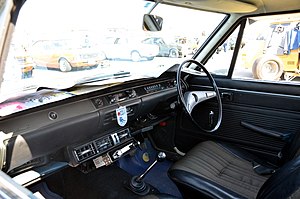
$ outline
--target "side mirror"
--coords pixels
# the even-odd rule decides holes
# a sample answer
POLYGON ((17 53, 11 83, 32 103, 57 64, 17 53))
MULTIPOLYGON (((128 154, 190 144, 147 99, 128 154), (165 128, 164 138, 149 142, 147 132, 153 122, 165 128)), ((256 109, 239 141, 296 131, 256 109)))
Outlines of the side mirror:
POLYGON ((143 30, 148 31, 160 31, 162 30, 163 18, 159 16, 147 14, 145 14, 143 18, 143 30))

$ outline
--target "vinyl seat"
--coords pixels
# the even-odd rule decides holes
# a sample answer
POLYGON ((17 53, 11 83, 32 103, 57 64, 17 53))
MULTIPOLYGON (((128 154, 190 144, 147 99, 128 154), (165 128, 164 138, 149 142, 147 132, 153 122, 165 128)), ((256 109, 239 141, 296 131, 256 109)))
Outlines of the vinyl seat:
POLYGON ((169 171, 170 178, 174 181, 185 198, 260 198, 286 198, 291 197, 300 198, 300 157, 295 158, 287 163, 279 169, 266 175, 258 174, 253 167, 253 163, 258 161, 257 157, 250 154, 242 150, 238 150, 232 147, 211 141, 206 141, 197 145, 171 167, 169 171))

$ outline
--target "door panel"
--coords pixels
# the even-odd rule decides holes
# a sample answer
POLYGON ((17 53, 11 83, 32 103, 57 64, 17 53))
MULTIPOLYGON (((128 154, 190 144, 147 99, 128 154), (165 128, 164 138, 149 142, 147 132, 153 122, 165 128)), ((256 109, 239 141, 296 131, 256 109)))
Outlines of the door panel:
MULTIPOLYGON (((300 88, 294 90, 295 94, 291 94, 292 89, 287 89, 284 87, 296 87, 291 85, 270 84, 261 86, 263 84, 258 82, 253 83, 220 79, 216 78, 217 84, 219 86, 221 95, 223 92, 223 118, 221 126, 217 132, 213 133, 206 133, 202 131, 195 125, 191 122, 189 117, 184 112, 178 113, 178 118, 176 134, 176 143, 177 147, 185 151, 190 149, 196 143, 205 140, 210 139, 228 142, 237 145, 253 152, 271 162, 275 164, 280 164, 281 160, 281 152, 283 149, 299 131, 300 127, 300 98, 297 93, 300 88)), ((193 115, 202 127, 208 128, 208 115, 210 111, 214 111, 216 121, 217 108, 215 100, 210 100, 196 107, 194 111, 193 115)), ((207 90, 209 83, 203 78, 196 78, 192 80, 191 90, 207 90)))

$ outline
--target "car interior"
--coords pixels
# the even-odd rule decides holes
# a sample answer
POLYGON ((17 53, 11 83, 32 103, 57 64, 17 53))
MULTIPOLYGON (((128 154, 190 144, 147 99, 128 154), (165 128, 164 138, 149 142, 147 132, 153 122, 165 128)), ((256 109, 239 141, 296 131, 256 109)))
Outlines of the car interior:
MULTIPOLYGON (((268 0, 159 0, 150 2, 153 7, 139 19, 139 30, 154 35, 164 31, 164 25, 168 28, 168 19, 159 16, 163 11, 155 13, 155 9, 162 5, 173 6, 195 11, 204 11, 223 15, 220 22, 205 38, 190 57, 171 57, 177 62, 155 77, 130 79, 131 75, 125 70, 106 77, 105 73, 111 65, 107 62, 117 62, 139 64, 157 64, 156 72, 163 68, 165 57, 154 57, 151 53, 151 60, 142 60, 142 56, 135 59, 129 56, 127 61, 107 59, 98 62, 108 84, 95 85, 99 78, 94 75, 88 86, 80 85, 62 86, 54 90, 46 86, 39 86, 36 92, 20 96, 2 95, 0 99, 0 198, 37 198, 56 199, 67 198, 140 199, 243 198, 276 199, 300 198, 300 91, 299 87, 300 53, 300 29, 290 29, 298 34, 294 37, 291 31, 289 39, 298 42, 296 47, 291 47, 276 57, 271 57, 267 62, 267 67, 258 64, 249 69, 252 78, 241 78, 242 72, 239 64, 246 52, 253 55, 260 52, 250 45, 263 40, 257 39, 251 43, 250 37, 267 30, 266 26, 249 27, 257 21, 263 19, 274 26, 282 22, 286 28, 300 23, 300 4, 298 0, 273 1, 268 0), (295 68, 288 70, 282 56, 294 55, 288 62, 295 68), (39 102, 40 106, 23 107, 39 102), (234 38, 234 44, 229 44, 229 38, 234 38), (21 98, 26 99, 26 103, 18 103, 21 98), (269 70, 269 75, 263 76, 265 70, 269 70), (274 69, 278 62, 278 72, 274 69), (224 56, 223 61, 217 56, 224 56)), ((22 8, 32 0, 0 0, 1 37, 0 44, 1 55, 0 62, 0 93, 11 92, 6 83, 8 59, 11 55, 10 48, 22 8)), ((57 73, 65 81, 69 80, 63 74, 76 74, 68 63, 68 71, 51 70, 48 72, 40 66, 35 66, 31 75, 57 73)), ((55 8, 62 9, 66 12, 73 9, 73 1, 67 1, 68 8, 56 4, 55 8)), ((136 8, 118 6, 129 14, 136 8)), ((25 87, 31 78, 22 79, 21 88, 25 87)), ((197 27, 197 19, 182 23, 190 23, 193 27, 197 27)), ((81 3, 92 4, 97 1, 89 0, 81 3)), ((54 12, 52 10, 53 20, 57 23, 54 12)), ((44 10, 38 13, 42 19, 44 10)), ((142 53, 134 52, 135 58, 142 53)), ((105 19, 97 16, 98 22, 105 19)), ((262 62, 262 57, 254 63, 262 62)), ((93 73, 93 69, 83 71, 93 73)), ((57 79, 50 79, 54 84, 57 79)), ((170 16, 177 14, 171 11, 170 16)), ((72 23, 69 18, 66 23, 72 23)), ((178 29, 187 29, 183 26, 178 29)), ((17 81, 13 79, 11 84, 17 81)))

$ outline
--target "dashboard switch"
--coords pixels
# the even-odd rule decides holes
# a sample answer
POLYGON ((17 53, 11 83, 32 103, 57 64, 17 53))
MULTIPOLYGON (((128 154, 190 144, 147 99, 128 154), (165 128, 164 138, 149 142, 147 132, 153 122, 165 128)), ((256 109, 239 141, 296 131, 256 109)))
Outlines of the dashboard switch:
POLYGON ((58 114, 56 112, 52 111, 50 112, 49 112, 48 116, 50 120, 56 120, 58 118, 58 114))
POLYGON ((112 156, 114 158, 112 159, 117 159, 121 157, 121 156, 127 152, 133 147, 134 147, 133 143, 131 143, 118 150, 114 152, 112 156))

